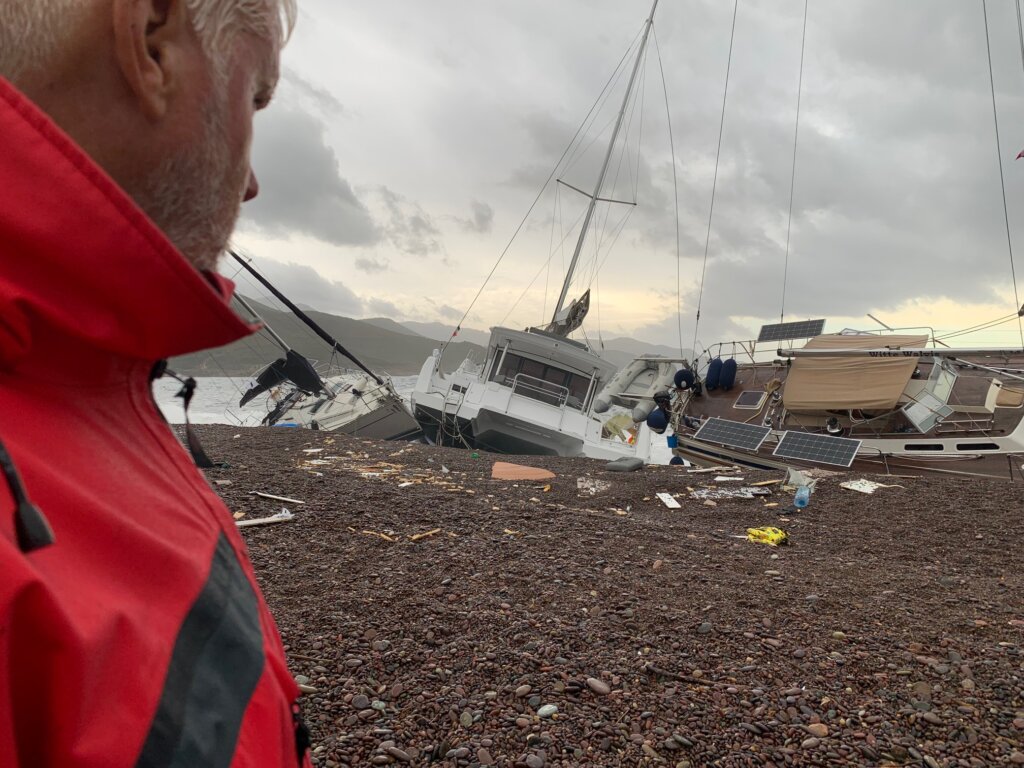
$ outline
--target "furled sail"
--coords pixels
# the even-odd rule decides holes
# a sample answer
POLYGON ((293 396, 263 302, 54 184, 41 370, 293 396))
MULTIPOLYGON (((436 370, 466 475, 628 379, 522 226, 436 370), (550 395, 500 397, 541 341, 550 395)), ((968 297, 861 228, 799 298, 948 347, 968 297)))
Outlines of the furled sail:
POLYGON ((572 301, 570 305, 557 314, 551 323, 543 329, 548 332, 560 336, 567 336, 581 326, 589 310, 590 296, 589 288, 580 298, 572 301))

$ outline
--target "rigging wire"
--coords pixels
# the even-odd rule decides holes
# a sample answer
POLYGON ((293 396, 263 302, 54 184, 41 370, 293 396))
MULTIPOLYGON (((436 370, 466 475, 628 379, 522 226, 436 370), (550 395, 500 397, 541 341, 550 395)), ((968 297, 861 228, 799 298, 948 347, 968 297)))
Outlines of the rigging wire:
POLYGON ((784 271, 780 316, 780 323, 784 322, 785 304, 788 279, 788 268, 791 240, 791 231, 795 186, 795 177, 802 91, 802 78, 803 78, 808 8, 808 0, 805 0, 798 85, 797 102, 792 160, 790 199, 789 204, 784 271))
MULTIPOLYGON (((1014 289, 1015 307, 1019 309, 1021 305, 1018 292, 1013 255, 1012 239, 1010 230, 1003 165, 994 82, 994 77, 992 61, 987 10, 987 0, 982 0, 985 30, 986 44, 995 131, 997 157, 999 168, 1003 208, 1011 271, 1014 289)), ((1018 316, 1018 323, 1021 347, 1024 347, 1024 325, 1018 316)))
POLYGON ((595 101, 591 108, 537 194, 523 218, 515 230, 463 315, 449 339, 442 346, 438 355, 438 365, 447 347, 455 337, 462 324, 466 319, 507 254, 519 233, 523 228, 543 194, 574 146, 585 126, 597 109, 604 96, 604 90, 608 89, 622 66, 622 62, 626 60, 627 50, 606 83, 605 88, 595 101))
POLYGON ((735 0, 731 27, 729 48, 726 73, 723 94, 722 107, 711 198, 703 260, 694 328, 694 336, 693 349, 696 349, 708 257, 715 199, 716 195, 724 128, 728 90, 730 77, 738 6, 738 0, 735 0))
POLYGON ((1019 319, 1018 315, 1015 313, 1001 318, 964 329, 935 336, 935 341, 943 341, 991 329, 1011 322, 1015 319, 1019 319))
MULTIPOLYGON (((592 109, 592 117, 588 114, 588 119, 582 129, 583 135, 587 135, 603 111, 619 83, 626 74, 627 69, 624 65, 632 56, 633 51, 638 47, 642 32, 641 28, 620 60, 615 70, 599 95, 598 101, 592 109)), ((614 113, 601 130, 593 134, 591 140, 586 144, 576 145, 563 167, 563 171, 568 172, 604 134, 615 123, 616 117, 614 113)))
POLYGON ((599 265, 598 269, 595 270, 590 282, 588 288, 592 287, 598 273, 603 268, 613 249, 617 241, 623 232, 628 221, 635 209, 630 207, 618 224, 610 245, 599 265))
POLYGON ((1024 68, 1024 25, 1022 25, 1022 19, 1021 4, 1020 0, 1016 0, 1016 12, 1018 28, 1018 34, 1020 46, 1022 68, 1024 68))
POLYGON ((671 111, 668 99, 667 85, 656 30, 654 30, 654 38, 655 48, 662 80, 670 145, 673 176, 674 203, 676 244, 677 310, 677 320, 680 356, 684 355, 681 297, 681 242, 679 212, 679 192, 677 167, 671 118, 671 111))
MULTIPOLYGON (((499 326, 503 326, 510 316, 519 305, 536 282, 543 271, 547 268, 554 257, 554 251, 548 257, 548 261, 541 265, 530 282, 524 289, 518 298, 509 309, 498 324, 499 326)), ((582 219, 585 214, 585 210, 579 213, 571 228, 564 233, 558 247, 562 248, 565 242, 573 232, 575 227, 582 219)))
MULTIPOLYGON (((609 221, 611 217, 612 204, 606 204, 604 215, 599 228, 601 234, 594 242, 594 250, 589 279, 586 284, 588 289, 593 288, 600 272, 603 268, 634 211, 638 200, 640 151, 638 146, 642 140, 643 110, 642 105, 645 101, 647 62, 645 57, 642 67, 640 80, 641 84, 631 102, 629 119, 626 124, 625 133, 616 168, 608 196, 613 197, 624 163, 628 158, 629 137, 637 111, 638 104, 640 104, 640 133, 638 137, 637 170, 633 188, 633 205, 628 207, 620 220, 612 228, 611 243, 605 248, 603 258, 601 252, 609 233, 609 221)), ((627 162, 626 169, 631 172, 631 165, 627 162)), ((600 311, 598 320, 600 337, 600 311)))
POLYGON ((556 184, 554 209, 552 213, 551 229, 549 237, 549 257, 546 262, 545 289, 543 303, 542 320, 547 317, 547 304, 550 281, 550 266, 554 249, 554 234, 556 221, 558 218, 557 213, 560 200, 560 189, 556 184))
MULTIPOLYGON (((992 94, 992 120, 995 126, 995 155, 999 163, 999 185, 1002 195, 1002 216, 1007 225, 1007 246, 1010 250, 1010 273, 1014 282, 1014 305, 1020 307, 1021 303, 1020 296, 1017 291, 1017 269, 1014 263, 1014 243, 1010 235, 1010 212, 1007 206, 1007 183, 1006 178, 1002 172, 1002 146, 999 141, 999 115, 995 107, 995 77, 992 72, 992 46, 988 39, 988 0, 981 0, 981 7, 985 20, 985 51, 988 56, 988 84, 992 94)), ((1017 322, 1017 327, 1020 333, 1021 346, 1024 347, 1024 327, 1018 315, 1017 322)))
MULTIPOLYGON (((640 107, 640 134, 637 139, 638 143, 642 140, 643 109, 642 93, 645 93, 646 66, 647 62, 645 57, 640 79, 641 85, 634 95, 630 107, 629 118, 626 123, 620 151, 613 178, 606 194, 609 198, 613 198, 624 164, 627 170, 631 172, 631 164, 623 162, 628 159, 628 150, 630 134, 637 112, 638 103, 640 107)), ((608 233, 608 222, 611 217, 612 203, 604 203, 603 214, 599 224, 595 226, 599 233, 596 238, 592 238, 593 248, 593 257, 590 270, 591 274, 587 285, 592 286, 599 266, 600 254, 608 233)), ((634 190, 633 202, 636 203, 636 191, 634 190)), ((605 263, 601 259, 600 264, 605 263)))

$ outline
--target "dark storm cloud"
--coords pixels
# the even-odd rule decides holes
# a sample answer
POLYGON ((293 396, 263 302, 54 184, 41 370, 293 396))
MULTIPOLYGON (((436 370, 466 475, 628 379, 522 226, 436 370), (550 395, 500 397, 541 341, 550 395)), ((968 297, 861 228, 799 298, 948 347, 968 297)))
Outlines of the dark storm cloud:
POLYGON ((359 199, 346 179, 341 176, 337 157, 333 149, 326 143, 323 124, 310 114, 285 104, 277 104, 259 118, 253 150, 253 166, 260 182, 260 195, 244 207, 244 223, 269 235, 284 236, 294 233, 308 235, 334 245, 349 246, 372 245, 380 240, 381 232, 364 203, 359 199))
MULTIPOLYGON (((793 151, 804 3, 799 0, 744 0, 739 6, 720 156, 716 157, 733 3, 691 0, 661 4, 655 24, 657 43, 641 71, 642 151, 635 155, 640 122, 626 118, 632 153, 615 159, 605 195, 637 201, 618 242, 638 254, 635 273, 675 272, 674 174, 678 182, 684 325, 689 346, 705 247, 713 179, 718 169, 700 335, 718 338, 742 337, 779 316, 789 230, 786 318, 847 315, 898 306, 908 300, 947 297, 960 302, 989 302, 1010 277, 981 3, 946 0, 894 3, 890 0, 814 0, 809 9, 795 173, 793 151), (664 67, 676 156, 671 157, 660 73, 664 67)), ((650 1, 571 0, 556 5, 533 0, 477 5, 443 0, 430 4, 403 2, 401 18, 372 4, 341 7, 322 0, 309 0, 320 17, 360 22, 350 42, 366 41, 363 67, 349 88, 365 86, 350 127, 365 163, 358 188, 385 190, 366 194, 379 218, 377 228, 348 184, 344 187, 363 212, 364 242, 379 240, 395 247, 393 262, 410 253, 437 270, 424 279, 423 291, 436 290, 438 275, 463 277, 440 267, 448 258, 440 225, 507 233, 519 222, 640 26, 650 1), (486 199, 497 218, 455 215, 468 199, 486 199), (478 32, 456 40, 454 18, 478 32)), ((1024 244, 1024 163, 1011 160, 1024 145, 1024 81, 1013 3, 987 3, 1012 240, 1018 251, 1024 244)), ((558 177, 586 191, 593 187, 619 96, 611 97, 584 143, 589 148, 560 170, 558 177)), ((559 213, 552 195, 539 203, 523 232, 544 244, 559 213)), ((317 96, 316 81, 290 82, 301 103, 324 113, 341 107, 317 96)), ((566 227, 574 221, 586 198, 562 186, 558 194, 566 227)), ((673 316, 647 328, 670 344, 678 334, 673 316)), ((302 71, 327 72, 326 56, 302 71)), ((468 265, 471 256, 454 250, 450 258, 468 265)), ((271 145, 283 156, 292 139, 271 145)), ((500 288, 516 298, 522 285, 500 288)), ((613 209, 608 222, 617 222, 624 209, 613 209)))
POLYGON ((417 203, 410 201, 386 187, 380 187, 379 194, 387 212, 387 218, 383 228, 384 236, 397 248, 403 252, 418 256, 424 256, 441 253, 443 249, 440 231, 429 214, 417 203))
MULTIPOLYGON (((714 316, 723 332, 740 332, 731 317, 776 317, 781 309, 787 232, 790 228, 787 315, 860 315, 874 307, 893 307, 912 297, 945 297, 972 302, 995 301, 993 289, 1009 277, 981 6, 947 1, 931 5, 823 2, 810 6, 791 225, 789 210, 803 3, 752 2, 740 4, 720 159, 716 155, 732 4, 691 3, 687 14, 662 8, 658 28, 662 51, 674 61, 667 71, 678 175, 681 254, 689 274, 703 261, 716 159, 719 167, 710 238, 702 327, 714 316)), ((622 198, 632 182, 638 206, 622 236, 650 247, 652 261, 675 253, 671 153, 644 139, 645 154, 625 176, 628 165, 611 166, 620 183, 603 189, 606 196, 622 198)), ((512 174, 510 184, 538 190, 576 128, 570 119, 555 112, 529 114, 519 122, 533 150, 512 174)), ((1021 65, 1010 8, 991 4, 989 16, 1001 119, 1011 125, 1024 114, 1019 91, 1021 65)), ((588 191, 598 175, 594 151, 559 176, 588 191)), ((1014 210, 1024 202, 1024 172, 1009 166, 1007 181, 1014 235, 1022 235, 1014 210)), ((684 286, 684 312, 691 326, 698 294, 691 278, 684 286)), ((647 93, 661 93, 659 70, 647 63, 647 93)), ((1006 161, 1024 145, 1024 131, 1018 131, 1002 154, 1006 161)), ((656 115, 644 132, 663 131, 656 115)))
POLYGON ((367 309, 371 315, 389 318, 397 320, 407 315, 394 303, 385 299, 373 298, 366 302, 367 309))
POLYGON ((479 234, 486 234, 491 232, 494 220, 494 211, 489 204, 474 200, 471 204, 471 210, 472 216, 468 219, 458 219, 460 226, 466 231, 479 234))
POLYGON ((443 317, 454 320, 458 320, 462 318, 463 312, 449 305, 441 305, 437 307, 438 313, 443 317))
POLYGON ((375 274, 389 270, 389 262, 366 258, 359 258, 355 260, 355 268, 368 274, 375 274))
MULTIPOLYGON (((293 263, 286 263, 264 258, 255 262, 254 266, 287 297, 300 306, 308 306, 316 310, 351 317, 362 317, 366 308, 363 299, 342 283, 328 279, 309 266, 293 263)), ((243 273, 231 276, 237 280, 240 293, 259 299, 267 294, 264 288, 259 287, 243 273)), ((231 268, 230 264, 225 261, 225 268, 231 268)))

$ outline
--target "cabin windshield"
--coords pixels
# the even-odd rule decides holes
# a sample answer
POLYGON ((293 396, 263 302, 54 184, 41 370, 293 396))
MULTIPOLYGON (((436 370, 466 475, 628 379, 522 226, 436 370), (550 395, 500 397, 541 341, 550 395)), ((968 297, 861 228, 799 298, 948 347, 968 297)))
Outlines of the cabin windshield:
POLYGON ((590 385, 591 378, 556 367, 548 363, 525 357, 510 352, 505 355, 500 368, 493 373, 490 380, 514 389, 514 393, 560 407, 564 405, 582 411, 590 385))
POLYGON ((934 366, 929 378, 929 382, 927 388, 935 397, 943 403, 948 403, 950 395, 955 384, 957 376, 953 370, 948 369, 945 365, 938 364, 934 366))

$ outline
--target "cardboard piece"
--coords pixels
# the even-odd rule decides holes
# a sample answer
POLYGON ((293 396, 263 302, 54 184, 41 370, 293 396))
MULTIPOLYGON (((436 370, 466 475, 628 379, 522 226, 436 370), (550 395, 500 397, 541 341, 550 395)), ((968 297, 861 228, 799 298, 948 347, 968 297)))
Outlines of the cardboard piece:
POLYGON ((491 478, 499 480, 521 480, 525 481, 554 479, 556 476, 551 472, 543 469, 521 465, 504 462, 496 462, 493 464, 491 478))

